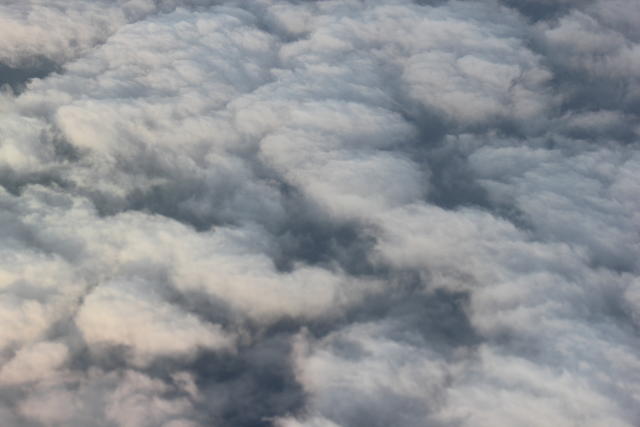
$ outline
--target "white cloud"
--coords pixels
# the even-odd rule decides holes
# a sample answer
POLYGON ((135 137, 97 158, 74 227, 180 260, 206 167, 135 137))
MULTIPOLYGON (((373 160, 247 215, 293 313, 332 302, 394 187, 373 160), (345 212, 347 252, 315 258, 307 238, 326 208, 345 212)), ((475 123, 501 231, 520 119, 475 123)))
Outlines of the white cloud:
POLYGON ((66 346, 62 344, 53 342, 40 342, 28 347, 21 348, 11 360, 2 366, 0 370, 0 383, 8 384, 37 381, 42 380, 54 375, 56 370, 62 366, 66 361, 68 357, 68 350, 66 346))
POLYGON ((123 346, 125 351, 132 350, 134 363, 143 364, 157 356, 193 357, 199 349, 233 350, 233 338, 224 332, 219 326, 206 324, 191 314, 184 312, 153 296, 154 291, 152 286, 146 286, 135 283, 105 283, 86 296, 76 319, 76 323, 88 345, 99 349, 100 345, 123 346))
POLYGON ((633 24, 640 10, 633 1, 406 1, 167 0, 69 1, 11 0, 0 6, 0 86, 0 112, 0 418, 8 427, 33 425, 144 426, 254 425, 269 422, 287 427, 352 425, 453 426, 551 425, 632 426, 640 418, 638 256, 639 188, 637 51, 640 34, 633 24))

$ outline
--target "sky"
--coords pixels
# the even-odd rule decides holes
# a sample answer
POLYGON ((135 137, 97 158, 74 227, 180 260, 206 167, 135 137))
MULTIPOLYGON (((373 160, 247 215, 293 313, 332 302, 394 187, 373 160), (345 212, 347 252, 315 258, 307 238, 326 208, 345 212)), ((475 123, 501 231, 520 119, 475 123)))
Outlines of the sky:
POLYGON ((0 4, 0 424, 4 427, 512 427, 634 427, 640 420, 640 1, 628 0, 3 0, 0 4))

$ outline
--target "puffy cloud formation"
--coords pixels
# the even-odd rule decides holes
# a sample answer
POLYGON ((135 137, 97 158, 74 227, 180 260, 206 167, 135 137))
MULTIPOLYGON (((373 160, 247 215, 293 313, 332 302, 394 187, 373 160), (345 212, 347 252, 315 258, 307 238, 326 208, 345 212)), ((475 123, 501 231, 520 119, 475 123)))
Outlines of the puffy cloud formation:
POLYGON ((65 426, 108 427, 278 426, 283 427, 438 426, 636 426, 640 424, 640 82, 640 3, 634 0, 324 0, 120 0, 80 1, 8 0, 0 6, 0 425, 10 427, 65 426))

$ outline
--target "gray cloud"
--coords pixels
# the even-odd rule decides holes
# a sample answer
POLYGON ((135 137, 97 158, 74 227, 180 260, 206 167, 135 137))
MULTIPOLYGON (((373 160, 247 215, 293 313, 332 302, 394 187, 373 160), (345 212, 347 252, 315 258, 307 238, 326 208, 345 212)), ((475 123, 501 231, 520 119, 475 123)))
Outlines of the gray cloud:
POLYGON ((8 426, 323 426, 633 426, 639 423, 640 237, 638 58, 640 35, 635 25, 640 10, 633 0, 559 1, 286 1, 42 1, 6 1, 0 8, 0 321, 0 424, 8 426))

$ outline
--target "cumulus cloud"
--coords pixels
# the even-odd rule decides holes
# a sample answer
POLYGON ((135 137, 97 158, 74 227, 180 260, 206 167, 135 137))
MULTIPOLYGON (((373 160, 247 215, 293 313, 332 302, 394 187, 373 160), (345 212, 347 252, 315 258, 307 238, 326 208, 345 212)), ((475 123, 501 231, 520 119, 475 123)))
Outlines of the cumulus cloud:
POLYGON ((640 362, 637 336, 640 329, 640 185, 638 56, 640 35, 635 25, 640 12, 636 1, 455 0, 239 1, 177 0, 53 1, 5 1, 0 8, 0 378, 0 423, 4 426, 319 426, 634 426, 640 422, 640 362))

